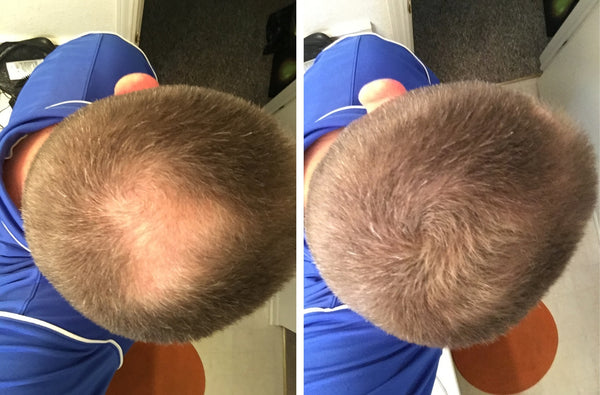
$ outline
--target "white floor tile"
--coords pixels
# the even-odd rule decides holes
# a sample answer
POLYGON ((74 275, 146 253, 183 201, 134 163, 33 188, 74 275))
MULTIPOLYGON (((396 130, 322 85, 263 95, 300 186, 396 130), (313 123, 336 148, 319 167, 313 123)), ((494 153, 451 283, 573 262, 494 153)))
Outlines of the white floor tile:
POLYGON ((538 78, 534 76, 533 78, 529 78, 512 81, 505 82, 500 84, 504 87, 518 91, 522 93, 528 94, 533 96, 537 98, 538 96, 537 82, 538 78))
POLYGON ((254 313, 228 328, 208 338, 192 343, 197 350, 204 365, 206 377, 206 395, 236 395, 240 394, 257 395, 281 395, 283 391, 283 328, 269 325, 269 317, 268 304, 254 313))

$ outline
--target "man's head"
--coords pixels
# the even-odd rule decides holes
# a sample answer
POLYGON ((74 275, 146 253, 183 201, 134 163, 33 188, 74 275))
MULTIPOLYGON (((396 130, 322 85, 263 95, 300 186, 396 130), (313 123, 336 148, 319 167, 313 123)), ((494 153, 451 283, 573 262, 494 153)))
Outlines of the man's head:
POLYGON ((305 221, 307 240, 321 274, 335 294, 357 312, 388 332, 408 341, 426 345, 459 347, 493 339, 518 322, 538 301, 563 270, 577 243, 594 206, 597 180, 592 149, 582 133, 568 120, 551 112, 531 98, 485 83, 456 83, 415 90, 383 104, 366 116, 349 125, 332 145, 312 175, 309 189, 305 221))
POLYGON ((255 309, 278 289, 294 270, 295 206, 295 163, 293 146, 269 117, 253 106, 229 95, 203 88, 183 86, 166 86, 103 99, 80 110, 56 126, 35 157, 26 179, 22 207, 26 237, 36 264, 62 295, 77 309, 92 320, 117 334, 137 340, 163 342, 184 341, 209 335, 255 309))

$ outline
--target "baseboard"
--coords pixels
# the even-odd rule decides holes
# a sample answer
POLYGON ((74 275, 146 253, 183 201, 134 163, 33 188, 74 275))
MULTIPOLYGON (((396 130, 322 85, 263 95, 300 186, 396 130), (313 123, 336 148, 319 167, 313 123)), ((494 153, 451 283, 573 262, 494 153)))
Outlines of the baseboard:
POLYGON ((594 212, 593 218, 596 232, 596 236, 598 240, 598 244, 600 245, 600 209, 596 209, 594 212))

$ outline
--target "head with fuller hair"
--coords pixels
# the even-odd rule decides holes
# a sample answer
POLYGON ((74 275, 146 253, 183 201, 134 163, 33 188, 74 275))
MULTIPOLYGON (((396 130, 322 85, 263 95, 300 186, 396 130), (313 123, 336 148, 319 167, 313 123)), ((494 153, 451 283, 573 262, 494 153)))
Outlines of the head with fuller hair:
POLYGON ((522 319, 560 275, 572 254, 595 205, 597 179, 592 148, 582 132, 566 118, 553 113, 532 98, 490 84, 465 82, 418 89, 386 103, 374 111, 349 125, 332 145, 312 176, 306 209, 305 223, 307 240, 321 274, 334 293, 355 311, 386 331, 402 339, 423 345, 461 347, 494 339, 522 319))
POLYGON ((36 155, 25 182, 22 209, 26 238, 37 266, 67 301, 91 320, 117 334, 136 340, 158 342, 187 341, 203 337, 232 323, 264 303, 293 274, 295 242, 295 164, 293 145, 269 116, 243 100, 210 89, 174 85, 105 98, 79 110, 58 125, 36 155))

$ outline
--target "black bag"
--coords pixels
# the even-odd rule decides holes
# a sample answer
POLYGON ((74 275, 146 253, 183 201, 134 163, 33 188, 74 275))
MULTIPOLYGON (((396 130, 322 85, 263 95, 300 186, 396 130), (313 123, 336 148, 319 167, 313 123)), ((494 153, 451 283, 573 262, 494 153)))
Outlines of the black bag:
MULTIPOLYGON (((6 64, 10 62, 25 61, 31 61, 45 58, 49 53, 53 51, 56 46, 49 40, 43 37, 38 37, 31 39, 15 42, 7 42, 0 44, 0 90, 10 97, 9 106, 13 107, 17 97, 32 71, 35 66, 35 62, 30 63, 31 69, 24 79, 11 80, 9 74, 6 64)), ((24 63, 26 66, 28 63, 24 63)))

